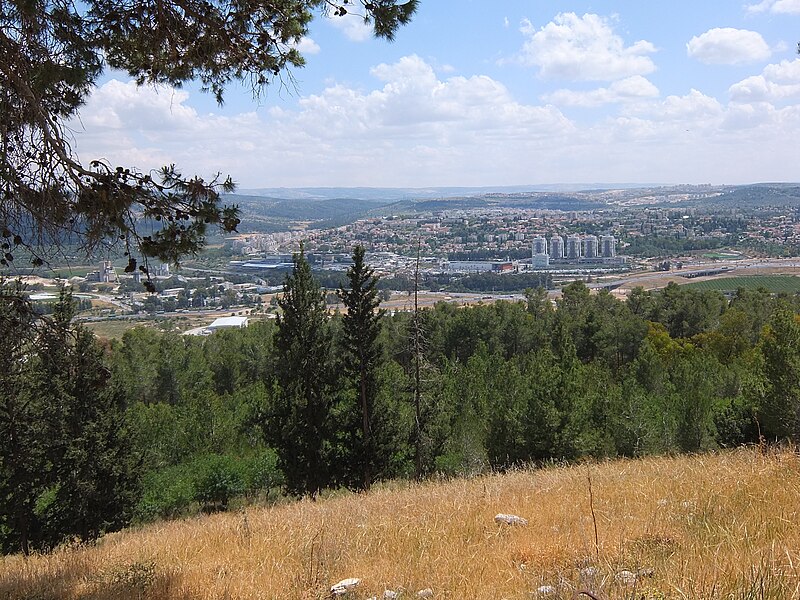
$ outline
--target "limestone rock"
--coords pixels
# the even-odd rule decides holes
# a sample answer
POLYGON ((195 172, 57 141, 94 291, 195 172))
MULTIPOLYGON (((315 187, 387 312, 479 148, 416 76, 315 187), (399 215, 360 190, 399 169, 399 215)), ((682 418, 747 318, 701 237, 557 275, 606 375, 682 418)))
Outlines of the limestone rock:
POLYGON ((331 587, 330 592, 332 596, 338 596, 343 595, 353 590, 361 583, 361 579, 357 578, 348 578, 342 580, 335 584, 331 587))
POLYGON ((550 585, 543 585, 537 588, 537 593, 542 596, 554 596, 557 592, 556 588, 550 585))
POLYGON ((622 570, 617 572, 615 576, 615 580, 619 583, 623 585, 630 586, 636 584, 638 577, 637 573, 627 570, 622 570))
POLYGON ((499 524, 503 524, 515 526, 526 526, 529 522, 524 518, 520 517, 516 515, 500 513, 494 517, 495 522, 499 524))

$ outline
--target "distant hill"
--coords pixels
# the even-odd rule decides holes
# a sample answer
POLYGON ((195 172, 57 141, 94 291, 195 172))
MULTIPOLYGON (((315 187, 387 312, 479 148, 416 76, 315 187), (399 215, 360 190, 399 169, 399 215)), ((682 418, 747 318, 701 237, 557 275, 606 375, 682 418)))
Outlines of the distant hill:
POLYGON ((317 199, 307 198, 280 198, 265 196, 254 196, 238 194, 231 194, 224 197, 226 203, 239 205, 242 222, 241 231, 272 231, 285 230, 287 223, 295 221, 310 221, 317 227, 329 227, 351 222, 368 214, 374 210, 390 204, 391 202, 342 197, 317 199))
POLYGON ((766 183, 740 186, 646 186, 630 184, 608 184, 517 186, 485 188, 453 187, 429 188, 267 188, 226 195, 225 202, 239 205, 243 222, 241 230, 266 232, 284 230, 289 222, 306 221, 313 228, 326 228, 349 223, 364 217, 498 208, 573 211, 601 209, 616 203, 644 198, 643 205, 751 208, 762 206, 800 207, 800 183, 766 183), (681 194, 691 197, 674 199, 681 194))
POLYGON ((747 186, 737 186, 716 199, 716 203, 730 207, 753 208, 767 206, 783 206, 796 208, 800 207, 800 184, 756 184, 747 186))
POLYGON ((507 186, 461 187, 395 188, 351 187, 266 188, 240 189, 237 194, 252 196, 277 198, 293 200, 305 199, 314 200, 345 198, 389 202, 403 200, 437 199, 465 196, 478 196, 497 193, 506 194, 533 192, 574 192, 590 190, 627 189, 650 187, 657 184, 626 183, 611 184, 587 183, 583 184, 546 184, 507 186))
POLYGON ((390 199, 392 193, 388 193, 381 198, 352 197, 343 195, 332 197, 306 197, 284 198, 269 196, 235 194, 225 195, 224 202, 239 205, 245 229, 267 231, 277 228, 289 221, 310 221, 314 227, 329 227, 347 223, 370 215, 377 216, 392 214, 413 214, 454 210, 467 210, 497 208, 520 208, 562 210, 588 210, 604 207, 605 203, 592 201, 584 194, 532 192, 498 193, 427 198, 414 198, 390 199))

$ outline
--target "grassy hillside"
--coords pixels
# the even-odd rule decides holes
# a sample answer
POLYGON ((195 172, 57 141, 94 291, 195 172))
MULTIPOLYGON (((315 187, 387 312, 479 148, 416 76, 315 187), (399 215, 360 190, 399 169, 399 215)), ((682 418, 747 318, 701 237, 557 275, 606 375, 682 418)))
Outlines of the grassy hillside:
POLYGON ((434 598, 572 598, 576 590, 587 589, 604 599, 797 598, 800 593, 800 457, 786 450, 765 455, 752 449, 714 455, 648 459, 539 470, 396 488, 388 486, 363 495, 350 495, 167 523, 109 536, 92 548, 64 549, 47 556, 3 558, 0 564, 0 598, 74 599, 93 600, 124 598, 195 600, 261 598, 303 599, 328 598, 330 586, 343 578, 358 577, 363 581, 348 598, 383 597, 384 590, 406 590, 399 598, 416 598, 419 590, 430 588, 434 598), (497 526, 493 517, 500 512, 525 516, 528 526, 497 526))

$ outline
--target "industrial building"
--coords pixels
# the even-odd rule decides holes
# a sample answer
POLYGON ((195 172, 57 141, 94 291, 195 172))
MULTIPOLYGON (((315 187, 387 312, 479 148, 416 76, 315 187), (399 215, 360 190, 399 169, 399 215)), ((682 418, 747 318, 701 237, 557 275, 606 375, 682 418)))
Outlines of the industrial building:
POLYGON ((248 326, 248 317, 243 317, 231 316, 229 317, 224 317, 218 318, 206 328, 212 332, 227 329, 244 328, 248 326))

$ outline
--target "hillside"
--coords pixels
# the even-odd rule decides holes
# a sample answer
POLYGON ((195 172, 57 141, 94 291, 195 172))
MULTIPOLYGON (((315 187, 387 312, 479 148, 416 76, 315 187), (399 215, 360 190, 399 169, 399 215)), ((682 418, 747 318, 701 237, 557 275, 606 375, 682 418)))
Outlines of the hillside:
POLYGON ((800 488, 800 457, 788 451, 765 454, 750 449, 719 454, 630 460, 493 475, 466 480, 385 487, 364 495, 344 495, 315 502, 305 501, 155 525, 108 536, 93 548, 64 549, 47 556, 3 558, 0 564, 0 599, 97 599, 124 598, 202 600, 215 598, 327 598, 331 584, 352 576, 363 580, 349 598, 395 597, 383 592, 405 590, 400 598, 416 598, 418 590, 431 589, 433 598, 572 598, 576 589, 591 589, 598 598, 662 599, 667 598, 797 598, 800 587, 800 519, 797 495, 800 488), (528 526, 501 526, 494 523, 495 513, 512 513, 529 519, 528 526))

